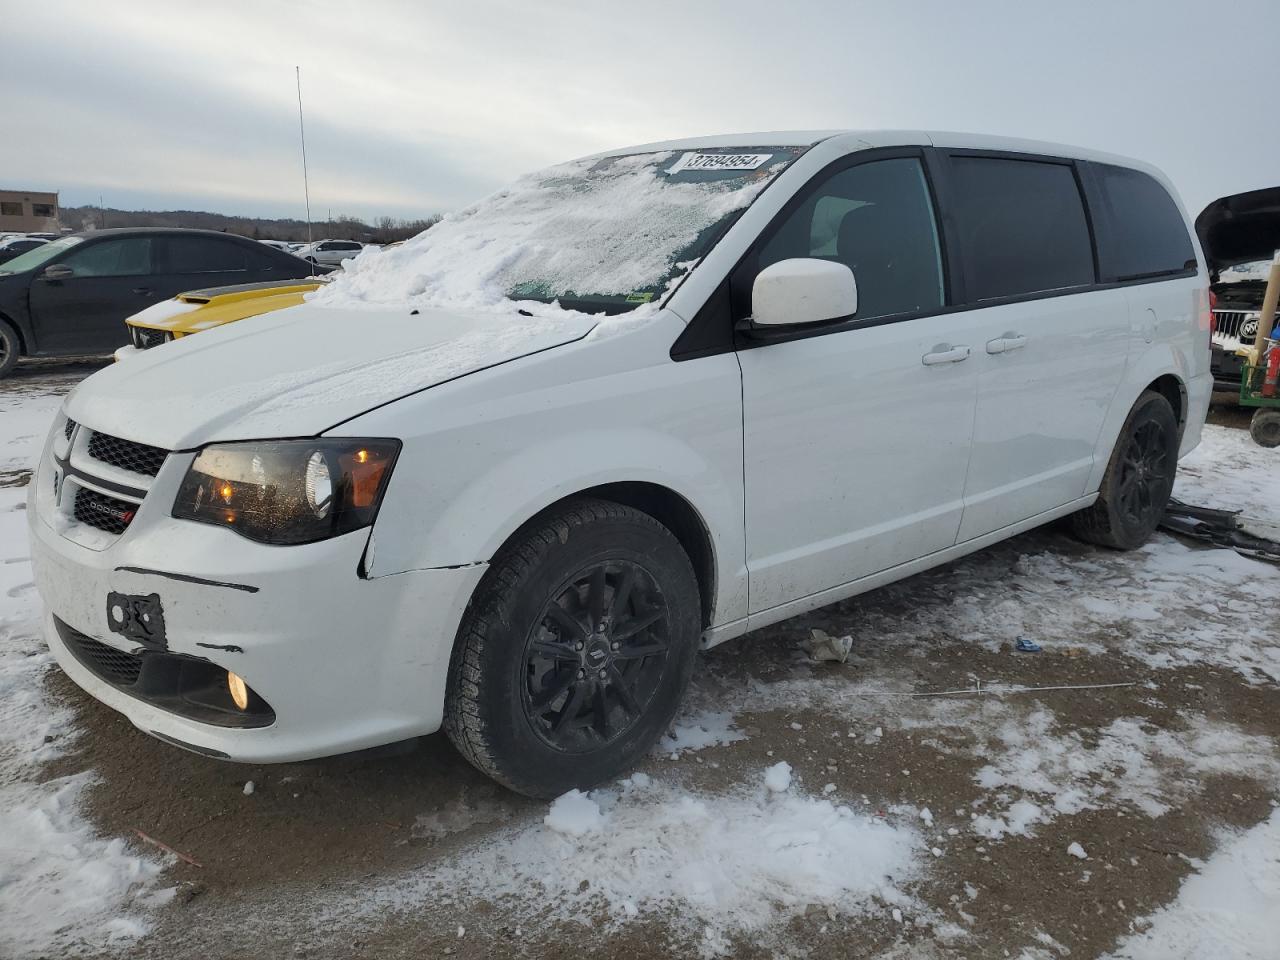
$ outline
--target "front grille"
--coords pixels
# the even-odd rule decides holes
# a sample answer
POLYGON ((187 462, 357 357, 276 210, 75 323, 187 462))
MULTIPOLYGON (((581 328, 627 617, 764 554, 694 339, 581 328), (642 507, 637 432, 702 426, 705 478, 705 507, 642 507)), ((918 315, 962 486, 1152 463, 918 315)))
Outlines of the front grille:
POLYGON ((167 455, 168 451, 156 447, 134 442, 95 432, 89 440, 88 453, 90 457, 131 472, 153 476, 157 474, 167 455))
POLYGON ((77 660, 96 675, 110 683, 121 686, 131 686, 138 681, 142 666, 143 656, 122 651, 97 641, 77 631, 67 628, 60 631, 60 635, 77 660))
POLYGON ((64 425, 64 436, 69 441, 77 425, 76 422, 68 418, 64 425))
POLYGON ((1232 310, 1214 310, 1214 339, 1219 342, 1230 341, 1242 341, 1247 345, 1251 345, 1256 334, 1258 313, 1254 311, 1232 310), (1254 321, 1247 330, 1242 330, 1250 319, 1254 321))
POLYGON ((108 496, 87 488, 82 487, 77 490, 74 505, 74 515, 76 520, 112 534, 121 534, 129 525, 137 508, 135 504, 108 496))
POLYGON ((144 350, 163 344, 173 338, 170 332, 134 326, 130 328, 134 347, 144 350))

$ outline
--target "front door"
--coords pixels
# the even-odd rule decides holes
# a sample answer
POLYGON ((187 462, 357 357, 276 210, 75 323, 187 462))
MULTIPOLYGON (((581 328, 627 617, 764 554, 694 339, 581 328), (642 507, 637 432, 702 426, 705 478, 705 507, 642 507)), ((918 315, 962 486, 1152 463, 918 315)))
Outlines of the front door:
POLYGON ((153 238, 145 236, 104 237, 78 245, 55 262, 71 269, 73 275, 59 279, 47 279, 41 274, 32 279, 29 295, 29 308, 37 343, 41 352, 68 354, 109 352, 127 343, 129 339, 124 322, 126 318, 167 296, 155 288, 152 270, 153 238))
POLYGON ((981 349, 971 313, 939 314, 946 301, 941 252, 932 199, 920 156, 909 155, 858 162, 820 177, 785 210, 735 276, 737 290, 767 265, 791 257, 823 257, 850 265, 858 285, 859 305, 853 319, 803 337, 739 350, 743 382, 746 531, 750 613, 760 613, 954 545, 960 524, 974 413, 976 373, 971 351, 981 349))

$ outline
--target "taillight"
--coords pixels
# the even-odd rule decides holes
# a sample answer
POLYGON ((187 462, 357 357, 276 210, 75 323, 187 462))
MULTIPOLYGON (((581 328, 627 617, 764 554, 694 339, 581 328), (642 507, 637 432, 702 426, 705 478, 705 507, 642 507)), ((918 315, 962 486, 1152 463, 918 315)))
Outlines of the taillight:
POLYGON ((1209 329, 1211 337, 1216 330, 1216 315, 1215 313, 1217 298, 1216 294, 1211 288, 1208 292, 1209 316, 1209 329))

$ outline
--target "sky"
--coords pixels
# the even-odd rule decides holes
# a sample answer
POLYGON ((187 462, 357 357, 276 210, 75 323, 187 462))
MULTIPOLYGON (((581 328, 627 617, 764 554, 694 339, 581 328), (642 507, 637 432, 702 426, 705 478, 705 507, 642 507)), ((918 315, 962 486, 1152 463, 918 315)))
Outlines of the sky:
POLYGON ((1280 95, 1280 4, 1276 0, 1105 2, 851 0, 576 2, 565 0, 404 0, 254 0, 250 2, 1 0, 0 188, 59 189, 64 207, 99 202, 123 209, 197 209, 274 218, 305 213, 294 66, 301 67, 312 216, 415 217, 458 209, 526 171, 604 149, 700 134, 798 129, 873 128, 961 130, 1071 143, 1148 160, 1169 173, 1192 215, 1217 196, 1280 183, 1280 131, 1274 99, 1280 95))

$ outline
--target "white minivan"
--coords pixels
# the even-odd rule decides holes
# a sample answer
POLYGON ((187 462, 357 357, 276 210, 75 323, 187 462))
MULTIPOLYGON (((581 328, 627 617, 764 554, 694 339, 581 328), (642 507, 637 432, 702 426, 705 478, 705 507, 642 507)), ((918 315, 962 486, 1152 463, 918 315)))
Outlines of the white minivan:
POLYGON ((368 252, 300 307, 220 327, 95 373, 67 397, 30 485, 29 527, 49 646, 73 681, 159 739, 210 756, 257 763, 318 757, 445 730, 471 763, 516 791, 544 797, 614 777, 647 752, 672 721, 699 649, 915 573, 1070 513, 1081 536, 1109 548, 1134 548, 1151 536, 1171 491, 1178 458, 1198 444, 1211 390, 1207 274, 1187 219, 1161 173, 1141 163, 1069 147, 951 133, 824 132, 711 137, 631 148, 563 164, 522 179, 394 249, 368 252))

